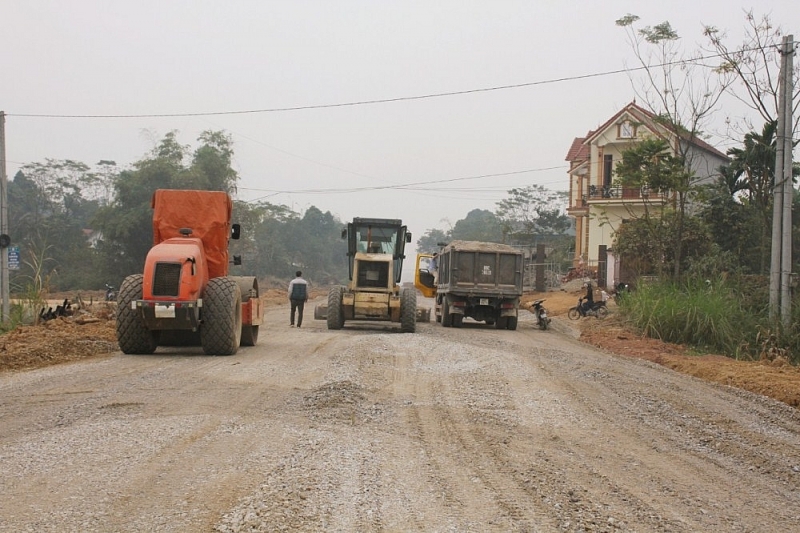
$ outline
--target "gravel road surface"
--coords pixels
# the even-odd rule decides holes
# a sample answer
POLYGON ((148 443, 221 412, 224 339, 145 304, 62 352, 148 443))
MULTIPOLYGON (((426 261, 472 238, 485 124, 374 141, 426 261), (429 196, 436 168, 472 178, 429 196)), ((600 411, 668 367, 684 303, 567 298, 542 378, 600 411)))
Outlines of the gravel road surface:
POLYGON ((314 321, 312 304, 302 328, 289 328, 287 308, 269 308, 258 344, 230 357, 208 357, 198 348, 161 348, 151 356, 114 356, 0 376, 0 531, 63 532, 157 531, 170 532, 354 531, 359 532, 563 531, 776 532, 800 531, 800 412, 783 404, 733 388, 709 384, 644 361, 609 355, 580 343, 560 329, 541 331, 532 326, 533 315, 523 313, 517 331, 503 331, 468 321, 462 329, 444 328, 434 322, 418 324, 416 334, 403 334, 387 323, 348 323, 342 331, 328 331, 324 321, 314 321))

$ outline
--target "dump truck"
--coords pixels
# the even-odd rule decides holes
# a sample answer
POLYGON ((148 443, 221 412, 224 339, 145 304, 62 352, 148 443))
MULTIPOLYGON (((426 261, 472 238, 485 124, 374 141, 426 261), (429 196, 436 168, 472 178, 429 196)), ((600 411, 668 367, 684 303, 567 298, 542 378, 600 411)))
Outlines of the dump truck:
POLYGON ((400 287, 405 244, 411 241, 412 236, 400 219, 364 218, 354 218, 342 232, 342 238, 348 240, 349 284, 345 286, 334 286, 329 289, 327 304, 318 305, 315 309, 315 319, 325 319, 329 330, 342 329, 347 321, 389 321, 399 323, 402 332, 415 332, 417 319, 417 293, 414 287, 400 287))
POLYGON ((461 327, 466 317, 503 329, 515 330, 517 326, 520 298, 523 292, 523 255, 521 251, 509 245, 485 242, 456 240, 442 246, 437 254, 418 254, 415 272, 415 285, 425 297, 435 298, 434 314, 436 322, 440 322, 445 327, 461 327))
MULTIPOLYGON (((205 353, 211 355, 231 355, 236 353, 240 345, 253 347, 257 342, 259 326, 263 320, 263 309, 255 276, 229 276, 229 239, 239 239, 241 229, 238 224, 231 224, 232 202, 228 194, 220 191, 180 190, 156 190, 152 198, 153 218, 153 246, 147 254, 142 274, 133 274, 124 279, 117 295, 116 334, 121 351, 127 354, 151 354, 160 345, 200 345, 205 353)), ((240 257, 234 257, 232 263, 241 264, 240 257)))

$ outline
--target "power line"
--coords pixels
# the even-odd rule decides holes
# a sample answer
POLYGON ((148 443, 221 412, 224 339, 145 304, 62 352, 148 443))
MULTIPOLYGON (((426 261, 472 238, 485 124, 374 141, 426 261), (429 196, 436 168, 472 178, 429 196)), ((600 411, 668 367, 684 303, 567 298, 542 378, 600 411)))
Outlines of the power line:
POLYGON ((674 65, 682 65, 688 63, 694 63, 723 56, 723 54, 714 54, 690 59, 677 60, 654 65, 650 65, 612 70, 594 73, 542 80, 538 81, 489 87, 411 96, 314 105, 243 110, 180 113, 118 114, 99 115, 85 114, 47 114, 25 113, 6 113, 6 116, 34 118, 52 118, 111 119, 196 117, 211 116, 257 114, 359 106, 429 99, 505 90, 552 84, 613 75, 674 65))
POLYGON ((285 190, 257 188, 239 187, 242 190, 265 192, 271 193, 269 196, 280 194, 335 194, 382 190, 441 190, 439 189, 422 189, 420 186, 463 181, 516 175, 534 172, 540 172, 552 170, 565 169, 564 165, 557 166, 537 168, 506 172, 437 180, 433 180, 400 184, 381 185, 366 187, 336 188, 302 189, 285 190))

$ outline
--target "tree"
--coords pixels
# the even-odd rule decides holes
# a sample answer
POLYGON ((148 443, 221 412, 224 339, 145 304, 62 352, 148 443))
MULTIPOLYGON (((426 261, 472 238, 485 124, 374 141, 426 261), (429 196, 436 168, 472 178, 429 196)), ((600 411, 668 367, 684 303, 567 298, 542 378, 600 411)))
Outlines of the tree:
POLYGON ((427 253, 431 254, 438 251, 439 247, 439 243, 447 243, 452 239, 450 233, 439 229, 428 229, 417 241, 417 251, 421 253, 427 253))
POLYGON ((674 234, 677 255, 674 265, 673 276, 677 278, 680 274, 683 262, 680 256, 684 247, 680 246, 684 225, 687 219, 687 206, 700 181, 695 174, 698 141, 702 141, 702 134, 721 97, 732 82, 732 76, 724 74, 715 78, 698 70, 703 67, 699 55, 685 56, 678 45, 679 37, 667 21, 652 27, 648 26, 638 29, 634 26, 640 18, 630 14, 617 20, 616 24, 626 30, 631 47, 644 75, 638 90, 634 88, 641 100, 657 118, 670 139, 670 150, 683 171, 678 173, 673 163, 668 163, 674 172, 666 178, 676 185, 669 193, 673 195, 676 227, 674 234))
POLYGON ((688 217, 684 219, 680 231, 681 239, 676 239, 679 231, 676 211, 666 210, 663 215, 647 220, 643 218, 627 221, 620 226, 615 233, 614 250, 625 258, 626 268, 640 275, 656 274, 662 276, 675 269, 674 262, 682 261, 681 270, 687 268, 689 263, 709 253, 712 248, 712 240, 707 227, 699 217, 688 217))
POLYGON ((497 203, 496 215, 501 224, 503 235, 503 242, 510 239, 522 244, 531 245, 535 243, 537 236, 561 234, 570 227, 569 218, 564 211, 567 204, 567 192, 551 191, 539 185, 533 185, 521 188, 515 188, 508 191, 509 197, 497 203))
POLYGON ((764 222, 763 213, 750 204, 740 202, 730 194, 727 184, 722 182, 708 190, 707 198, 700 215, 708 228, 713 242, 722 251, 737 259, 740 267, 744 272, 763 274, 768 271, 767 267, 770 247, 770 239, 764 240, 763 226, 764 222))
POLYGON ((198 139, 203 144, 194 152, 192 164, 192 172, 196 187, 211 190, 222 190, 231 194, 235 194, 238 177, 237 172, 232 168, 233 144, 231 137, 223 132, 204 131, 198 139))
MULTIPOLYGON (((768 15, 758 18, 752 10, 745 12, 745 39, 740 45, 731 47, 725 43, 726 35, 724 31, 710 25, 704 27, 704 35, 708 40, 708 50, 721 58, 721 62, 717 68, 719 74, 727 79, 732 77, 739 83, 728 85, 727 89, 730 94, 759 114, 765 123, 777 122, 779 95, 780 49, 782 37, 781 27, 773 24, 768 15)), ((794 122, 792 132, 797 133, 800 128, 800 114, 797 109, 800 104, 800 63, 795 60, 795 66, 792 101, 794 122)), ((744 122, 747 131, 754 129, 753 125, 745 116, 732 124, 738 128, 738 122, 744 122)))
POLYGON ((308 208, 295 228, 289 227, 287 233, 291 238, 291 245, 289 249, 293 258, 293 265, 302 266, 309 271, 309 276, 313 275, 315 279, 320 280, 333 281, 342 278, 342 274, 347 271, 347 252, 346 243, 341 238, 342 223, 328 211, 324 213, 315 206, 308 208))
POLYGON ((624 187, 647 188, 656 193, 656 201, 644 200, 643 216, 633 217, 637 224, 627 227, 627 236, 618 237, 620 243, 632 240, 630 236, 635 227, 637 245, 627 247, 618 243, 615 247, 619 253, 626 251, 628 261, 634 256, 646 257, 647 262, 658 267, 659 274, 666 273, 661 267, 666 264, 666 258, 672 255, 668 250, 674 250, 676 256, 672 264, 675 275, 681 270, 681 255, 685 247, 685 238, 683 228, 687 218, 683 212, 675 210, 670 204, 661 200, 666 194, 672 193, 685 198, 690 188, 690 182, 685 164, 681 158, 673 154, 667 141, 657 138, 647 138, 622 152, 622 160, 616 165, 615 172, 618 180, 624 187), (641 252, 636 252, 636 246, 643 246, 641 252), (667 216, 668 212, 671 216, 668 223, 667 216))
POLYGON ((114 183, 114 201, 99 210, 94 221, 103 234, 103 242, 99 247, 106 259, 106 268, 120 277, 141 271, 147 253, 152 246, 152 211, 150 204, 155 189, 190 189, 235 191, 238 175, 231 167, 233 149, 231 139, 222 132, 204 131, 198 139, 202 144, 195 150, 190 165, 185 163, 191 147, 179 143, 176 131, 171 131, 153 148, 149 155, 134 163, 132 169, 120 172, 114 183))
POLYGON ((454 240, 467 240, 489 242, 502 242, 503 234, 502 235, 501 223, 494 213, 487 210, 474 209, 468 213, 464 219, 457 221, 452 230, 451 237, 454 240))
POLYGON ((25 164, 9 185, 9 228, 14 241, 21 245, 21 252, 24 257, 35 257, 36 261, 23 261, 19 272, 13 273, 15 277, 35 277, 40 275, 31 271, 28 266, 35 263, 36 269, 49 278, 54 287, 68 289, 97 283, 94 251, 90 249, 84 232, 98 207, 98 200, 90 198, 92 189, 97 181, 97 177, 86 164, 77 161, 47 159, 43 162, 25 164))

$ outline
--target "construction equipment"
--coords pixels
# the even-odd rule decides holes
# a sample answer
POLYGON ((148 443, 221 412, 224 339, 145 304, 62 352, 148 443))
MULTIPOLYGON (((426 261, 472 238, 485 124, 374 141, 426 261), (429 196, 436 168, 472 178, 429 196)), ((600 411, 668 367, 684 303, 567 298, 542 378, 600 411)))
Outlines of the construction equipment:
POLYGON ((436 276, 430 267, 434 254, 418 254, 416 263, 415 285, 425 297, 435 298, 435 319, 445 327, 461 327, 466 316, 501 329, 515 330, 518 322, 518 313, 520 298, 523 292, 523 256, 520 250, 505 244, 471 241, 453 241, 441 248, 436 257, 436 276))
MULTIPOLYGON (((259 326, 264 318, 256 277, 229 276, 228 241, 240 237, 240 225, 231 223, 232 201, 227 193, 218 191, 180 190, 156 190, 152 198, 154 247, 147 254, 143 274, 130 275, 122 282, 117 297, 116 333, 120 349, 126 354, 151 354, 160 345, 201 345, 204 352, 210 355, 233 355, 240 345, 253 346, 257 341, 259 326)), ((241 264, 240 257, 234 257, 234 264, 241 264)))
POLYGON ((356 320, 400 322, 401 332, 415 332, 417 319, 416 290, 412 287, 403 288, 399 286, 402 270, 405 243, 411 242, 411 235, 399 219, 355 218, 342 232, 342 238, 348 241, 349 275, 350 283, 346 286, 334 286, 329 291, 327 305, 323 304, 315 308, 315 319, 326 319, 328 329, 335 330, 341 329, 347 321, 356 320))

